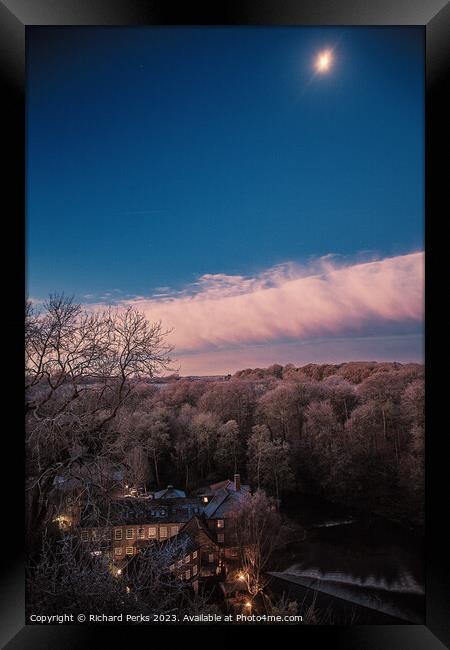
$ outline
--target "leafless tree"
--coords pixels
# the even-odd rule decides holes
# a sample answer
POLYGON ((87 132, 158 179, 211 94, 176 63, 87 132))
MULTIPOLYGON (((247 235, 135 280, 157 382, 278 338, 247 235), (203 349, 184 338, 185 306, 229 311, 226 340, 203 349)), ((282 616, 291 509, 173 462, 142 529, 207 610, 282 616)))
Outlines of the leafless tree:
POLYGON ((95 455, 98 459, 110 453, 109 439, 111 423, 138 385, 142 377, 152 377, 159 372, 169 369, 171 347, 167 342, 168 330, 163 329, 161 322, 150 323, 143 314, 131 307, 121 310, 112 308, 102 311, 90 311, 63 295, 51 295, 40 313, 27 303, 25 344, 26 366, 26 427, 28 488, 30 499, 29 525, 33 531, 41 527, 48 505, 48 496, 57 475, 69 472, 72 464, 82 462, 85 455, 95 455))
POLYGON ((264 574, 268 567, 274 551, 281 542, 283 533, 281 525, 281 519, 274 500, 268 497, 262 490, 258 490, 254 495, 249 495, 239 503, 234 512, 234 533, 239 551, 241 567, 237 572, 236 578, 245 583, 250 595, 254 597, 263 591, 266 581, 264 574))
POLYGON ((185 583, 170 572, 170 566, 183 550, 182 545, 174 539, 162 544, 152 543, 119 568, 111 559, 110 554, 103 550, 99 542, 83 543, 76 535, 65 534, 58 539, 44 537, 38 561, 27 568, 27 608, 34 613, 57 614, 67 613, 116 614, 120 613, 141 614, 159 614, 188 611, 196 604, 197 598, 185 583))

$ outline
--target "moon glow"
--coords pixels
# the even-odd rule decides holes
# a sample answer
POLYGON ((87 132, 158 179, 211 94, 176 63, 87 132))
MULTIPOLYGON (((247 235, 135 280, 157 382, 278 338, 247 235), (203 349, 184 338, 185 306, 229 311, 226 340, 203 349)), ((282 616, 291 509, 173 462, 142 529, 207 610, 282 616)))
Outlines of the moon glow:
POLYGON ((317 72, 322 74, 327 72, 330 70, 332 63, 332 54, 330 50, 326 50, 319 53, 316 58, 315 63, 315 68, 317 72))

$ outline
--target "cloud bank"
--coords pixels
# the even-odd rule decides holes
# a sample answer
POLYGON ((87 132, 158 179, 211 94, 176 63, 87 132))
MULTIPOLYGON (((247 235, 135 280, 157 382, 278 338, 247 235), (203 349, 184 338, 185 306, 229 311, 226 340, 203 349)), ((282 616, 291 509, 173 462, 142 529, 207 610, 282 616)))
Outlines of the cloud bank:
POLYGON ((150 320, 161 319, 166 327, 173 328, 170 340, 180 354, 285 340, 304 340, 316 337, 347 336, 385 330, 387 325, 398 329, 398 324, 419 323, 423 320, 424 296, 424 253, 419 252, 370 262, 339 266, 329 258, 323 258, 308 267, 299 267, 293 264, 280 265, 253 277, 208 274, 203 276, 193 285, 183 291, 145 298, 137 298, 119 303, 125 305, 133 305, 145 313, 150 320))

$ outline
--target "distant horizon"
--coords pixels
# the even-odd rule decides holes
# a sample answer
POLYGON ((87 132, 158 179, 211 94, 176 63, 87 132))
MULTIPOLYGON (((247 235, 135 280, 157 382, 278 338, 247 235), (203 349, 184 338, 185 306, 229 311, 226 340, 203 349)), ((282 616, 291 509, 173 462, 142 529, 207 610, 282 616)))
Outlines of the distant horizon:
MULTIPOLYGON (((413 365, 418 365, 423 366, 425 362, 388 360, 379 361, 372 359, 358 359, 358 360, 335 362, 337 363, 329 363, 325 362, 321 363, 316 363, 312 362, 298 366, 295 364, 291 364, 297 369, 301 369, 310 366, 341 366, 348 363, 365 364, 380 364, 387 363, 398 364, 402 366, 413 365)), ((273 365, 278 365, 284 368, 290 364, 279 364, 276 362, 269 366, 257 367, 239 368, 233 372, 204 375, 193 374, 183 375, 175 373, 170 373, 153 378, 156 379, 167 379, 174 378, 179 379, 198 378, 233 377, 238 372, 249 370, 258 370, 265 371, 273 365)))
POLYGON ((195 367, 196 366, 192 366, 194 370, 191 372, 168 372, 160 377, 165 378, 174 374, 178 374, 180 378, 193 376, 198 377, 228 376, 229 375, 233 376, 240 371, 250 369, 254 370, 258 368, 263 370, 273 365, 285 366, 291 364, 297 368, 301 368, 310 365, 340 365, 348 363, 375 363, 379 364, 386 363, 398 363, 402 365, 413 364, 424 365, 424 358, 414 358, 410 357, 400 358, 395 358, 387 357, 377 359, 373 358, 367 358, 356 357, 351 359, 347 358, 339 360, 324 360, 316 361, 312 360, 303 362, 287 361, 282 362, 276 360, 260 365, 248 365, 244 364, 240 367, 234 367, 234 369, 218 371, 209 373, 207 372, 195 372, 195 367))

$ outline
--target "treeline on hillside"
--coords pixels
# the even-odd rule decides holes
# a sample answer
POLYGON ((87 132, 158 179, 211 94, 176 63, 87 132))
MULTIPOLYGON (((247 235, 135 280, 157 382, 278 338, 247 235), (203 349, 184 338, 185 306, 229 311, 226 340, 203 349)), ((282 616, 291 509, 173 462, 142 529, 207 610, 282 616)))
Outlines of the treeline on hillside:
POLYGON ((422 368, 421 364, 414 363, 402 364, 398 362, 381 362, 353 361, 337 364, 317 364, 311 363, 303 366, 297 367, 293 364, 288 364, 284 366, 278 364, 274 364, 266 368, 260 368, 240 370, 235 373, 234 377, 244 379, 262 379, 274 377, 281 379, 312 380, 321 381, 329 377, 336 376, 340 377, 356 385, 373 375, 381 372, 401 370, 405 372, 412 371, 416 371, 420 374, 422 368))

